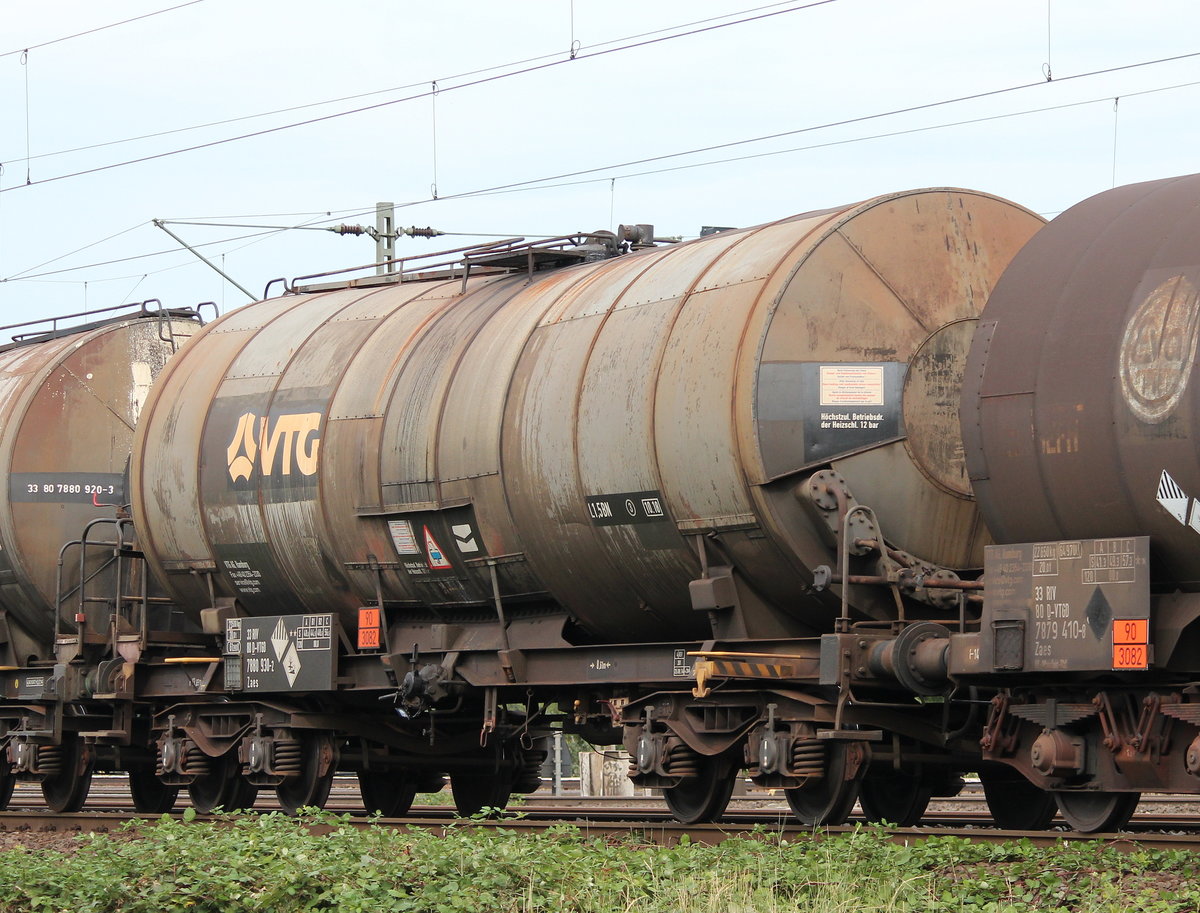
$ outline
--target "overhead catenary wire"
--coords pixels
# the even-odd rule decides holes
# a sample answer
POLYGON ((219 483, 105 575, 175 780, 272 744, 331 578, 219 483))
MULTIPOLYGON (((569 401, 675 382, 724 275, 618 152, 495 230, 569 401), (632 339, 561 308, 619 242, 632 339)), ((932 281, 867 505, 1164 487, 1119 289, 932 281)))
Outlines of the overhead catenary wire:
MULTIPOLYGON (((285 230, 301 230, 327 232, 336 231, 336 227, 313 225, 276 226, 260 224, 162 219, 155 222, 168 225, 184 225, 200 227, 217 227, 250 228, 285 230)), ((476 232, 460 232, 424 229, 416 229, 415 237, 427 237, 423 231, 436 231, 428 237, 441 236, 488 237, 509 238, 519 235, 528 238, 545 238, 558 237, 554 235, 523 232, 486 233, 476 232)), ((413 234, 414 229, 397 229, 399 234, 408 235, 413 234)), ((370 229, 363 229, 361 233, 370 234, 370 229)), ((344 234, 358 234, 361 232, 355 231, 344 234)))
POLYGON ((89 35, 180 9, 200 3, 205 0, 187 0, 189 1, 174 6, 85 30, 80 32, 0 53, 0 58, 28 52, 28 51, 42 48, 89 35))
POLYGON ((438 196, 437 183, 437 110, 438 82, 434 81, 431 87, 430 97, 431 101, 431 137, 432 159, 432 173, 431 196, 436 200, 438 196))
MULTIPOLYGON (((1095 105, 1112 101, 1115 113, 1118 99, 1106 96, 1074 102, 961 120, 801 146, 655 169, 553 184, 536 184, 524 187, 482 191, 464 196, 482 196, 562 187, 629 179, 736 162, 746 161, 799 152, 809 151, 922 133, 1095 105)), ((1142 96, 1178 89, 1199 87, 1200 80, 1130 93, 1121 98, 1142 96)), ((429 199, 394 205, 398 208, 435 202, 429 199)), ((1116 140, 1114 123, 1114 156, 1116 140)), ((1115 183, 1115 166, 1114 162, 1114 187, 1115 183)))
MULTIPOLYGON (((568 172, 543 178, 510 183, 458 194, 439 195, 438 199, 454 199, 607 170, 681 157, 859 123, 1004 95, 1046 85, 1046 81, 1037 81, 969 94, 770 134, 669 153, 621 163, 568 172)), ((309 125, 428 96, 429 91, 416 95, 285 125, 192 146, 42 179, 28 184, 0 189, 1 194, 24 188, 78 177, 279 132, 301 126, 309 125)), ((1200 51, 1073 74, 1055 79, 1057 84, 1200 57, 1200 51)), ((438 90, 443 92, 477 86, 478 81, 438 90)), ((517 72, 524 73, 563 63, 559 61, 517 72)), ((636 45, 626 45, 590 56, 631 48, 636 45)), ((800 9, 836 1, 819 0, 800 9)))
POLYGON ((574 59, 580 47, 580 43, 575 38, 575 29, 574 0, 569 0, 570 16, 570 38, 569 51, 570 59, 574 59))
POLYGON ((24 71, 24 83, 26 154, 27 177, 26 184, 31 183, 31 164, 30 160, 31 146, 30 111, 29 65, 28 60, 29 53, 27 49, 22 54, 20 63, 24 71))
MULTIPOLYGON (((23 273, 8 277, 0 278, 0 283, 15 281, 26 281, 75 271, 125 263, 160 256, 183 253, 180 248, 168 249, 76 266, 29 275, 23 273)), ((282 226, 271 231, 261 232, 192 245, 194 247, 208 247, 225 244, 256 237, 288 231, 288 226, 282 226)), ((149 225, 153 223, 143 223, 149 225)))
POLYGON ((122 300, 121 304, 128 303, 134 292, 148 276, 150 273, 145 273, 140 276, 135 284, 131 287, 122 300))
MULTIPOLYGON (((322 218, 349 218, 364 214, 366 211, 355 208, 342 211, 324 211, 320 213, 308 212, 254 214, 243 218, 258 218, 308 216, 312 217, 302 224, 287 226, 239 226, 242 227, 263 227, 271 230, 260 233, 265 236, 285 230, 303 229, 316 220, 322 218)), ((134 225, 50 259, 34 265, 20 272, 4 278, 0 281, 8 281, 27 278, 25 274, 57 262, 81 252, 147 226, 148 222, 139 222, 134 225)), ((189 224, 181 220, 163 220, 175 224, 189 224)), ((230 243, 241 238, 208 243, 230 243)), ((212 218, 241 218, 238 216, 224 216, 212 218)), ((213 224, 210 222, 196 222, 197 225, 213 224)), ((321 227, 312 230, 327 230, 321 227)), ((256 235, 244 237, 259 237, 256 235)))
MULTIPOLYGON (((541 178, 473 190, 436 198, 427 198, 394 204, 398 207, 409 207, 442 200, 461 199, 529 190, 547 189, 591 183, 606 182, 791 153, 871 141, 882 139, 1092 105, 1112 100, 1112 95, 1066 103, 875 134, 803 146, 638 172, 610 175, 578 181, 562 181, 568 177, 574 177, 728 148, 888 117, 893 114, 924 110, 997 93, 982 93, 982 96, 969 96, 789 131, 676 152, 617 164, 612 164, 541 178)), ((1199 86, 1199 80, 1125 93, 1123 97, 1132 98, 1199 86)), ((337 219, 360 217, 375 211, 367 208, 352 208, 338 211, 337 219)), ((1078 74, 1063 80, 1108 73, 1109 69, 1089 74, 1078 74)), ((1041 83, 1029 83, 1024 88, 1036 86, 1041 83)), ((311 223, 319 223, 322 219, 312 219, 311 223)), ((1129 66, 1147 65, 1153 61, 1129 66)), ((215 224, 210 221, 195 224, 215 224)))
MULTIPOLYGON (((1045 84, 1037 82, 995 90, 807 127, 616 163, 488 187, 441 196, 439 200, 453 200, 529 189, 533 190, 570 185, 565 183, 552 183, 566 179, 685 157, 839 127, 862 123, 902 114, 928 110, 956 103, 1000 95, 1045 84)), ((895 131, 785 150, 772 151, 651 171, 615 175, 619 179, 769 156, 789 152, 849 144, 902 135, 1089 105, 1111 100, 1112 96, 1051 106, 895 131)), ((1128 93, 1122 97, 1129 98, 1200 85, 1200 80, 1128 93)), ((1060 81, 1104 74, 1152 63, 1147 62, 1064 77, 1060 81)), ((431 203, 434 199, 421 199, 395 204, 399 208, 431 203)), ((572 183, 580 184, 607 181, 614 176, 606 175, 572 183)), ((1186 57, 1200 56, 1197 52, 1186 57)))
MULTIPOLYGON (((468 81, 453 86, 430 89, 419 93, 291 123, 166 151, 53 176, 28 183, 21 187, 32 187, 98 173, 273 134, 430 97, 434 91, 441 93, 466 89, 571 63, 571 59, 557 59, 496 75, 468 81)), ((807 3, 727 22, 704 26, 680 32, 577 55, 574 60, 595 58, 746 23, 838 2, 838 0, 813 0, 807 3)), ((0 188, 0 194, 13 191, 18 187, 0 188)))
MULTIPOLYGON (((695 167, 702 167, 834 145, 841 145, 918 132, 1049 110, 1095 103, 1095 99, 1063 105, 960 121, 826 143, 708 161, 659 169, 615 175, 607 174, 602 177, 579 181, 567 181, 563 179, 656 162, 795 135, 917 111, 928 110, 947 105, 1014 92, 1046 83, 1029 83, 926 103, 767 135, 748 138, 619 163, 477 189, 442 197, 442 199, 459 199, 526 190, 535 190, 601 181, 610 181, 610 191, 615 190, 612 181, 695 167)), ((1055 80, 1060 83, 1182 60, 1200 56, 1200 52, 1164 57, 1074 74, 1055 80)), ((1196 83, 1186 83, 1124 94, 1126 98, 1196 85, 1196 83)), ((342 210, 338 218, 343 218, 366 214, 373 210, 365 209, 342 210)), ((26 277, 34 266, 8 277, 3 282, 26 277)), ((122 262, 124 258, 73 268, 82 269, 122 262)), ((205 246, 238 241, 240 237, 205 243, 205 246)), ((413 200, 399 206, 415 206, 433 200, 413 200)), ((287 230, 295 226, 272 227, 266 234, 287 230)), ((49 263, 70 255, 64 254, 49 263)))
MULTIPOLYGON (((437 199, 423 199, 394 204, 395 208, 405 208, 445 200, 533 191, 594 183, 610 183, 610 193, 615 194, 615 181, 794 153, 874 141, 1013 118, 1060 111, 1113 101, 1111 95, 1068 103, 917 127, 790 148, 635 172, 554 183, 531 181, 521 185, 471 191, 437 199)), ((267 231, 192 245, 196 247, 210 247, 252 238, 258 239, 292 230, 329 231, 318 223, 332 218, 314 218, 307 224, 288 226, 271 226, 219 221, 161 220, 166 223, 210 227, 263 228, 267 231)), ((29 275, 28 272, 133 230, 130 228, 1 280, 0 282, 35 280, 72 271, 119 264, 142 258, 164 255, 175 251, 162 251, 29 275)), ((1128 93, 1124 98, 1135 97, 1200 86, 1200 80, 1128 93)), ((517 234, 533 238, 551 236, 522 232, 497 234, 445 231, 446 236, 481 237, 507 237, 517 234)), ((374 211, 370 209, 339 210, 339 219, 366 215, 374 211)))
MULTIPOLYGON (((274 231, 267 231, 257 237, 251 236, 251 239, 237 247, 222 253, 223 262, 226 254, 239 251, 263 242, 279 233, 274 231)), ((331 229, 314 225, 323 219, 317 215, 300 223, 283 227, 286 230, 312 230, 327 231, 331 229)), ((183 224, 176 220, 158 220, 164 222, 176 224, 183 224)), ((276 228, 279 226, 263 226, 267 228, 276 228)), ((351 216, 362 214, 355 211, 351 216)), ((325 216, 329 217, 332 213, 326 212, 325 216)), ((200 224, 212 224, 210 223, 196 223, 200 224)), ((192 245, 198 247, 203 245, 192 245)), ((227 243, 218 241, 217 243, 227 243)))
MULTIPOLYGON (((145 134, 32 155, 34 160, 101 148, 268 117, 365 98, 418 88, 430 84, 431 80, 427 79, 398 86, 260 112, 145 134)), ((602 48, 665 33, 794 4, 796 0, 781 0, 773 3, 735 11, 717 16, 677 24, 645 32, 620 37, 595 44, 593 48, 602 48)), ((441 83, 451 83, 457 80, 525 65, 559 58, 562 52, 553 52, 437 78, 441 83)), ((18 162, 22 159, 10 157, 5 161, 18 162)))
MULTIPOLYGON (((211 216, 189 216, 188 219, 241 219, 264 218, 317 217, 343 217, 343 214, 352 214, 363 207, 349 207, 344 210, 313 210, 294 212, 252 213, 226 214, 211 216)), ((179 217, 165 221, 179 221, 186 217, 179 217)))
POLYGON ((218 227, 251 228, 281 230, 302 230, 328 232, 331 228, 312 224, 302 224, 287 226, 248 223, 217 221, 210 221, 171 219, 154 220, 163 224, 208 227, 218 227))
POLYGON ((1121 97, 1113 97, 1113 132, 1112 155, 1112 187, 1116 188, 1117 161, 1118 143, 1119 109, 1121 97))
POLYGON ((1047 6, 1046 11, 1047 15, 1046 24, 1046 38, 1047 44, 1046 59, 1042 71, 1046 81, 1048 82, 1053 80, 1051 60, 1052 60, 1051 51, 1052 28, 1051 17, 1051 0, 1046 0, 1047 6))
MULTIPOLYGON (((639 165, 634 165, 632 170, 624 171, 619 175, 606 174, 599 178, 589 178, 585 181, 565 181, 556 184, 550 183, 554 178, 540 178, 524 186, 517 186, 504 189, 493 190, 486 188, 476 191, 469 190, 465 193, 458 195, 460 198, 474 196, 482 196, 496 194, 543 190, 553 186, 566 186, 570 183, 590 183, 595 180, 610 181, 610 223, 612 212, 612 198, 615 191, 615 181, 619 179, 623 180, 635 178, 645 175, 656 174, 688 168, 712 167, 720 164, 765 156, 783 154, 794 151, 798 152, 810 149, 820 148, 833 145, 840 145, 853 142, 862 142, 929 129, 944 129, 948 126, 955 126, 967 123, 978 122, 975 120, 956 121, 951 125, 940 125, 890 133, 876 133, 868 137, 856 137, 850 140, 837 141, 830 143, 822 143, 815 145, 794 145, 794 148, 786 150, 776 150, 732 157, 715 157, 715 160, 709 160, 685 164, 677 164, 665 167, 641 170, 639 165)), ((214 245, 237 243, 243 245, 261 243, 272 237, 276 237, 279 231, 285 228, 282 226, 273 226, 268 230, 257 236, 247 236, 250 240, 240 238, 209 242, 214 245)), ((1116 114, 1114 110, 1113 141, 1113 170, 1115 182, 1116 157, 1116 114)), ((482 184, 489 178, 503 178, 509 176, 503 174, 487 175, 484 180, 478 183, 482 184)), ((676 155, 700 155, 694 150, 686 150, 676 155)), ((757 137, 741 142, 752 142, 759 141, 757 137)), ((10 169, 10 174, 19 180, 19 176, 10 169)), ((1049 58, 1049 34, 1047 40, 1047 55, 1049 58)), ((419 205, 422 201, 414 201, 413 203, 404 205, 419 205)), ((1027 72, 1022 75, 1027 77, 1033 75, 1027 72)), ((609 169, 614 166, 601 166, 605 169, 609 169)), ((539 170, 549 170, 543 165, 539 170)), ((638 150, 639 151, 655 151, 654 149, 638 150)), ((1100 140, 1098 145, 1103 146, 1104 142, 1100 140)), ((774 125, 784 126, 776 121, 774 125)), ((39 74, 45 71, 39 68, 39 74)), ((587 164, 586 160, 579 164, 587 164)), ((1110 93, 1109 101, 1113 100, 1110 93)), ((1128 112, 1125 118, 1128 122, 1128 112)), ((369 210, 363 209, 364 214, 369 210)), ((1018 116, 1016 115, 1001 115, 1005 116, 1018 116)), ((39 130, 40 136, 44 132, 39 130)), ((669 164, 669 160, 663 164, 669 164)), ((288 229, 295 226, 287 226, 288 229)), ((1047 10, 1047 20, 1049 15, 1047 10)), ((450 199, 455 197, 446 197, 450 199)), ((18 135, 13 138, 17 139, 18 135)))
MULTIPOLYGON (((103 277, 86 280, 94 284, 128 281, 144 276, 155 276, 195 266, 196 262, 193 258, 186 258, 172 265, 149 270, 144 273, 137 273, 103 277)), ((39 279, 21 279, 16 281, 47 285, 82 285, 85 280, 74 279, 37 278, 39 279)), ((180 249, 160 252, 164 254, 174 253, 186 254, 186 250, 180 249)), ((227 243, 227 238, 226 241, 215 243, 227 243)))
POLYGON ((11 279, 19 277, 26 273, 46 266, 121 236, 144 226, 145 222, 140 222, 128 228, 123 229, 98 240, 87 244, 68 252, 34 265, 8 278, 11 279))

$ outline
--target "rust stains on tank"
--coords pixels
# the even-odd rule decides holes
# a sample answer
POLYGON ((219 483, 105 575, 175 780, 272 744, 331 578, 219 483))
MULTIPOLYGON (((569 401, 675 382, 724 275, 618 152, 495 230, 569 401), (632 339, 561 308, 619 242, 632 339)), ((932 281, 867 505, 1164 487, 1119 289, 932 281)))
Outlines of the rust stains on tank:
MULTIPOLYGON (((811 567, 831 561, 825 537, 791 493, 797 481, 824 465, 839 468, 897 545, 938 563, 959 566, 974 559, 979 540, 974 505, 948 468, 959 457, 944 440, 956 376, 949 365, 964 349, 948 326, 973 317, 1003 267, 1041 221, 1016 205, 971 191, 939 190, 900 194, 543 274, 480 277, 469 282, 409 282, 288 297, 245 307, 219 322, 172 365, 151 396, 135 456, 138 521, 155 562, 210 561, 221 589, 252 613, 276 614, 281 600, 342 611, 349 626, 358 607, 382 598, 428 618, 489 612, 492 558, 502 596, 519 611, 565 607, 589 638, 622 641, 703 636, 709 620, 689 604, 688 583, 700 574, 697 542, 709 534, 764 600, 760 626, 783 614, 815 629, 826 609, 804 593, 811 567), (321 414, 316 478, 255 470, 231 480, 230 462, 263 448, 262 421, 321 414), (905 400, 911 360, 927 364, 905 400)), ((179 573, 166 582, 182 593, 197 581, 179 573)))
MULTIPOLYGON (((115 322, 0 352, 0 456, 8 483, 0 489, 0 604, 13 620, 42 644, 52 641, 58 595, 56 567, 62 544, 78 538, 90 520, 113 515, 113 506, 127 503, 125 476, 135 426, 152 381, 172 354, 170 343, 162 338, 158 319, 135 319, 115 322)), ((176 329, 181 336, 189 334, 195 325, 181 321, 176 329)))

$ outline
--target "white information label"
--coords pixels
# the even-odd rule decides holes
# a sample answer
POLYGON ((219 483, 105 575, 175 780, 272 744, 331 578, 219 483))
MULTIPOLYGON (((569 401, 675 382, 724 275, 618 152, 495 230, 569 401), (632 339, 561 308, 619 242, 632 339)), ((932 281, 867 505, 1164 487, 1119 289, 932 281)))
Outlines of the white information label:
POLYGON ((884 406, 884 370, 882 366, 854 366, 840 365, 832 366, 822 365, 820 369, 820 406, 884 406))
POLYGON ((454 535, 456 544, 460 552, 465 553, 475 553, 479 551, 479 546, 476 540, 474 531, 470 524, 458 524, 451 527, 452 534, 454 535))
POLYGON ((424 553, 416 541, 412 525, 407 519, 393 519, 388 521, 389 530, 398 554, 405 555, 418 555, 424 553))

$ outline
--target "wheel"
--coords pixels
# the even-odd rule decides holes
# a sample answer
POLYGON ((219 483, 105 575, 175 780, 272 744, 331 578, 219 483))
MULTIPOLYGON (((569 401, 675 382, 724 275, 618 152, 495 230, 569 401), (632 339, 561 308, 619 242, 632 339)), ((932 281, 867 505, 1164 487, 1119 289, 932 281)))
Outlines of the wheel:
POLYGON ((77 737, 64 735, 61 746, 39 746, 39 765, 44 768, 55 767, 55 772, 42 779, 41 787, 45 803, 50 810, 59 813, 79 812, 85 802, 92 778, 92 767, 90 762, 82 759, 84 748, 77 737))
POLYGON ((979 773, 986 801, 995 823, 999 828, 1013 830, 1045 830, 1057 812, 1058 807, 1053 794, 1038 787, 1012 768, 983 768, 979 773))
POLYGON ((502 810, 506 807, 511 796, 511 781, 495 774, 471 771, 451 774, 451 789, 457 813, 463 817, 472 817, 486 808, 502 810))
POLYGON ((860 787, 858 799, 864 815, 869 822, 886 821, 901 827, 910 827, 916 825, 924 814, 932 795, 932 787, 923 781, 921 776, 902 771, 890 770, 883 773, 868 773, 860 787))
POLYGON ((258 787, 250 782, 239 773, 235 775, 233 791, 227 810, 231 811, 251 809, 255 804, 258 793, 258 787))
POLYGON ((1058 791, 1053 794, 1059 811, 1068 824, 1077 831, 1084 833, 1119 830, 1130 820, 1140 800, 1140 792, 1127 792, 1058 791))
POLYGON ((227 812, 251 808, 257 796, 257 788, 242 776, 240 763, 235 752, 231 751, 218 758, 211 758, 211 771, 196 778, 187 788, 192 805, 201 813, 209 813, 219 808, 227 812))
POLYGON ((738 769, 724 759, 708 757, 700 760, 698 776, 684 778, 678 785, 664 790, 663 795, 674 817, 682 823, 688 824, 713 822, 719 820, 725 812, 736 781, 738 769))
POLYGON ((128 772, 129 786, 135 810, 141 814, 160 814, 168 812, 175 806, 180 787, 166 784, 156 776, 153 766, 131 768, 128 772))
MULTIPOLYGON (((287 778, 275 787, 278 802, 285 814, 295 815, 301 807, 323 807, 329 796, 333 778, 337 768, 337 753, 331 737, 325 734, 303 734, 298 741, 300 771, 299 775, 287 778)), ((287 743, 277 742, 276 763, 279 759, 279 746, 287 743)))
POLYGON ((845 775, 850 744, 832 740, 828 744, 825 775, 821 777, 809 777, 800 787, 785 790, 788 803, 796 817, 806 826, 839 825, 846 821, 858 797, 861 781, 857 778, 847 780, 845 775))
POLYGON ((417 783, 407 771, 358 771, 358 779, 364 807, 368 814, 379 813, 382 817, 389 818, 402 817, 409 812, 417 791, 417 783))

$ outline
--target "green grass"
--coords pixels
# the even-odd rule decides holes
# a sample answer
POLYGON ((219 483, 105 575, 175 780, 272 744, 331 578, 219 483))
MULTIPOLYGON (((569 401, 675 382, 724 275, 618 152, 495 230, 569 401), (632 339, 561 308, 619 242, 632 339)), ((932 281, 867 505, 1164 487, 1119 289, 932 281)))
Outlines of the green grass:
POLYGON ((767 833, 710 847, 690 843, 666 849, 627 839, 609 842, 565 826, 534 834, 474 828, 466 821, 446 837, 425 831, 398 833, 383 827, 357 830, 331 814, 296 820, 273 815, 234 815, 216 823, 168 818, 114 835, 80 835, 66 851, 13 847, 0 854, 0 911, 189 911, 220 913, 315 910, 444 913, 796 913, 927 911, 938 913, 1165 911, 1200 910, 1199 856, 1180 851, 1123 854, 1097 843, 1038 848, 1028 843, 974 844, 958 838, 934 837, 906 847, 890 843, 880 830, 864 829, 841 836, 785 842, 767 833), (309 833, 312 824, 324 825, 328 833, 309 833))

